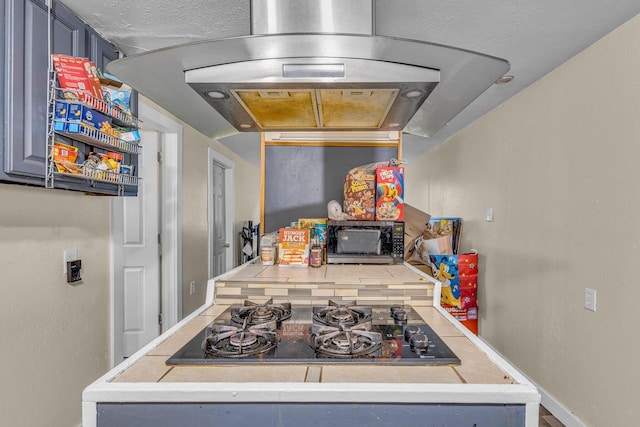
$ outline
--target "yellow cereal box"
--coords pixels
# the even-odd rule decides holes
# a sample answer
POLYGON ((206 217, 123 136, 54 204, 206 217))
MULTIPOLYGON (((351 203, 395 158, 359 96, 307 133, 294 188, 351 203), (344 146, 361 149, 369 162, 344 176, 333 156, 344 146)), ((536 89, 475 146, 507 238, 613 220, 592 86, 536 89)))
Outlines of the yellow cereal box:
POLYGON ((309 263, 309 249, 310 237, 308 228, 282 228, 279 230, 278 249, 278 262, 281 267, 308 267, 309 263))

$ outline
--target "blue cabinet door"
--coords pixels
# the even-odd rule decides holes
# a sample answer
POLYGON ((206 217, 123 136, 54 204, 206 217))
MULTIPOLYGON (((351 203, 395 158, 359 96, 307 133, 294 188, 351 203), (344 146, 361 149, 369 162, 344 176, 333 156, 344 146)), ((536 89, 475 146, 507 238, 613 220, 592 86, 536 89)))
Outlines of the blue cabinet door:
MULTIPOLYGON (((42 184, 45 170, 47 95, 47 73, 49 61, 47 9, 42 0, 3 0, 3 20, 5 31, 4 53, 2 56, 3 80, 4 120, 2 154, 3 163, 0 172, 0 179, 17 182, 42 184)), ((53 7, 52 32, 51 43, 54 51, 77 56, 85 56, 85 24, 71 12, 56 2, 53 7)))

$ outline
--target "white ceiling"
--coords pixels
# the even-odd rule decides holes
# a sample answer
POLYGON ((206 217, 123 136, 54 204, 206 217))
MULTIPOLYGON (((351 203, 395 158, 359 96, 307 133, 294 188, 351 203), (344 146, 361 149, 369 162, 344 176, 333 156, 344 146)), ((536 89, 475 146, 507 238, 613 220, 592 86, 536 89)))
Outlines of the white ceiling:
MULTIPOLYGON (((516 77, 510 84, 492 86, 433 137, 426 138, 405 134, 403 138, 403 153, 408 162, 424 153, 473 121, 528 86, 640 12, 640 0, 535 0, 459 0, 455 2, 445 2, 437 0, 376 0, 376 34, 431 42, 470 50, 506 59, 511 63, 510 73, 516 77)), ((101 34, 128 55, 189 42, 250 34, 250 0, 183 0, 178 2, 170 0, 60 0, 101 34)), ((229 136, 213 134, 224 144, 254 164, 259 164, 259 135, 252 133, 242 133, 229 136)))

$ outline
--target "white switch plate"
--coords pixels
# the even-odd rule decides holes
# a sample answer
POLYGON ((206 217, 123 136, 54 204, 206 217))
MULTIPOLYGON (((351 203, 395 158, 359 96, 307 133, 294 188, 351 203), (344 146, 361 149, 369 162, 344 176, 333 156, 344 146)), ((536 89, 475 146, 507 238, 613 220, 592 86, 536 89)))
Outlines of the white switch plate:
POLYGON ((77 248, 74 248, 70 249, 65 249, 64 251, 63 268, 63 274, 67 274, 67 262, 69 261, 73 261, 78 259, 78 252, 77 248))
POLYGON ((584 308, 595 312, 596 310, 596 290, 588 288, 585 288, 584 295, 584 308))
POLYGON ((196 289, 196 283, 195 281, 191 281, 190 284, 190 295, 193 295, 195 293, 196 289))
POLYGON ((490 207, 486 209, 485 217, 485 221, 488 222, 493 222, 494 218, 494 209, 491 207, 490 207))

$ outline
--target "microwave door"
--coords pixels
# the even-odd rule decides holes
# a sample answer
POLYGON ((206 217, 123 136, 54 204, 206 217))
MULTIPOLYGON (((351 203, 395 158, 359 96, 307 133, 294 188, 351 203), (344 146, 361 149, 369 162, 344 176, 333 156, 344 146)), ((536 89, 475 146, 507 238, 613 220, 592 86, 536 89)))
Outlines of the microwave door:
POLYGON ((379 255, 382 253, 381 240, 381 231, 378 229, 343 229, 337 231, 337 246, 336 250, 337 254, 379 255))

